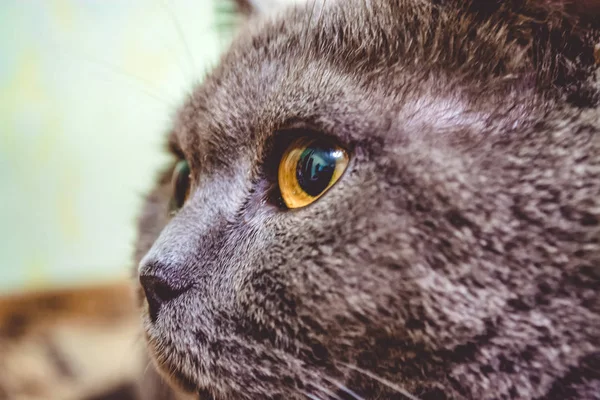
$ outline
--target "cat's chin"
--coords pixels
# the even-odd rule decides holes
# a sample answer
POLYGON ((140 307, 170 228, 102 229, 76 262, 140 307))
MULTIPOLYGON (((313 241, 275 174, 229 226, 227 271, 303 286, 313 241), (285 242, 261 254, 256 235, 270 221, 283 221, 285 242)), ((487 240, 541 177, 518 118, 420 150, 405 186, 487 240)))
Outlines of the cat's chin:
POLYGON ((149 355, 156 370, 159 374, 169 386, 186 395, 194 398, 196 394, 201 400, 217 400, 212 393, 207 387, 200 385, 198 381, 181 370, 177 365, 177 361, 168 355, 171 354, 177 354, 171 345, 165 342, 155 328, 146 320, 147 327, 144 331, 144 335, 149 355))
POLYGON ((170 387, 184 395, 186 398, 204 400, 224 400, 224 397, 216 395, 213 389, 207 385, 201 385, 196 381, 175 367, 171 361, 159 359, 156 352, 155 347, 152 342, 148 342, 151 357, 156 369, 161 376, 170 387))
MULTIPOLYGON (((191 349, 182 349, 170 341, 179 339, 171 336, 165 336, 160 324, 151 323, 149 318, 146 314, 144 323, 145 327, 144 332, 148 353, 158 373, 168 385, 187 399, 212 400, 225 400, 230 398, 218 384, 216 380, 211 378, 205 373, 211 360, 201 359, 192 365, 186 364, 186 360, 178 357, 177 355, 192 353, 191 349)), ((200 352, 204 350, 197 346, 193 352, 200 352)), ((181 342, 186 342, 181 337, 181 342)), ((185 335, 185 331, 180 334, 185 335)))
POLYGON ((156 369, 162 377, 170 386, 175 388, 190 395, 202 391, 207 390, 199 386, 195 380, 185 374, 177 368, 172 361, 160 356, 156 349, 157 349, 158 345, 147 337, 147 341, 149 352, 156 369))

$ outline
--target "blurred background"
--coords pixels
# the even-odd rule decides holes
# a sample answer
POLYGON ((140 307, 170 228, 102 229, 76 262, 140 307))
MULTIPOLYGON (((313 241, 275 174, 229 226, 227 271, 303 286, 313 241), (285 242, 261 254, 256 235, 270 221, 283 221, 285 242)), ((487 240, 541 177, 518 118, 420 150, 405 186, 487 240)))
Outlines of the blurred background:
POLYGON ((115 1, 85 0, 2 0, 0 4, 0 211, 0 294, 58 286, 67 286, 127 278, 130 270, 136 218, 144 193, 149 189, 158 168, 164 163, 163 140, 173 112, 192 88, 214 64, 230 37, 228 27, 232 5, 222 0, 141 0, 115 1))
POLYGON ((212 67, 232 37, 235 23, 233 2, 223 0, 1 0, 0 5, 0 367, 0 399, 59 399, 88 400, 137 398, 137 383, 151 368, 145 355, 138 307, 133 299, 130 281, 137 218, 145 193, 149 190, 160 167, 165 165, 164 139, 174 112, 192 89, 212 67))

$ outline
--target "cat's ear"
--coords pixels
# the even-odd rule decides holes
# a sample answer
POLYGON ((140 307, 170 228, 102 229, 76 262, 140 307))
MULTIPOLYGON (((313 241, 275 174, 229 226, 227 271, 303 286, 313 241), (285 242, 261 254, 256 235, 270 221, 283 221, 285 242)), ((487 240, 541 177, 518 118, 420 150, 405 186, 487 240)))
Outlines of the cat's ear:
POLYGON ((252 15, 265 14, 276 10, 280 8, 294 4, 306 2, 309 0, 235 0, 238 8, 243 14, 248 15, 252 15))

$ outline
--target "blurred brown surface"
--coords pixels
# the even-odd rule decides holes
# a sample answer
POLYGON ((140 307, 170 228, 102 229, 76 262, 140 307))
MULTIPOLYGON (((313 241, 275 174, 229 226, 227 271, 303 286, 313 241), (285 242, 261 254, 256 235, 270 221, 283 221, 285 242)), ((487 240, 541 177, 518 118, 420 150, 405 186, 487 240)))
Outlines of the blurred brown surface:
POLYGON ((26 324, 30 322, 32 326, 38 326, 47 322, 54 323, 64 319, 76 319, 82 322, 90 320, 96 322, 101 322, 105 320, 118 320, 122 318, 127 318, 136 313, 133 298, 133 293, 130 282, 119 282, 94 286, 86 286, 70 288, 52 289, 47 290, 14 294, 0 297, 0 327, 10 326, 15 318, 26 324))
POLYGON ((143 367, 141 353, 143 343, 132 290, 129 282, 118 282, 111 284, 33 292, 0 297, 0 395, 0 399, 86 399, 116 390, 122 394, 121 398, 131 398, 132 390, 122 390, 133 386, 143 367))

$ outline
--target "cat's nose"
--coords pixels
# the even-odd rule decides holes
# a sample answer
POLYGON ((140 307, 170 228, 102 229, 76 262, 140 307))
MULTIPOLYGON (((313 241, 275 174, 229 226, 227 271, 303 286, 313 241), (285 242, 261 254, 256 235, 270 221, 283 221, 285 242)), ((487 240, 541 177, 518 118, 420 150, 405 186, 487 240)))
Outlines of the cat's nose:
POLYGON ((168 302, 178 297, 189 289, 189 287, 179 288, 181 287, 176 287, 168 282, 168 280, 152 275, 141 275, 139 279, 147 300, 149 307, 149 314, 152 322, 155 322, 162 306, 168 302))

